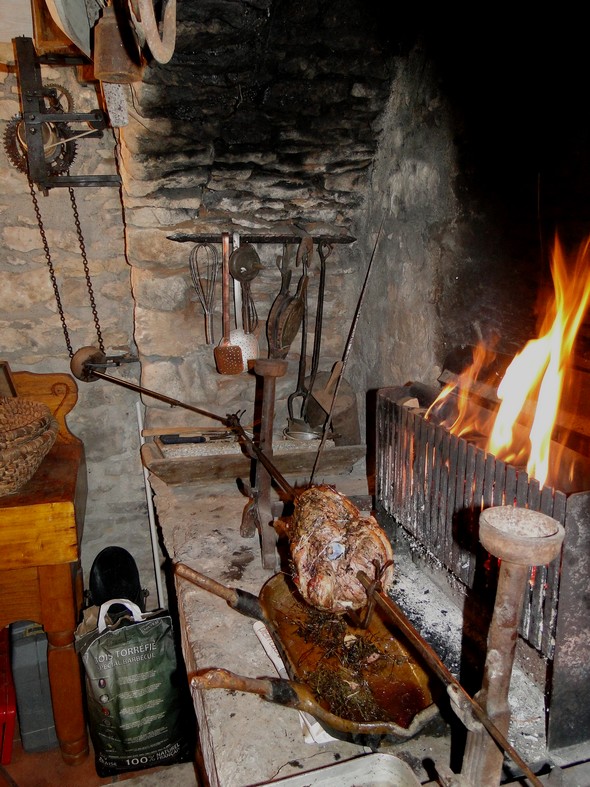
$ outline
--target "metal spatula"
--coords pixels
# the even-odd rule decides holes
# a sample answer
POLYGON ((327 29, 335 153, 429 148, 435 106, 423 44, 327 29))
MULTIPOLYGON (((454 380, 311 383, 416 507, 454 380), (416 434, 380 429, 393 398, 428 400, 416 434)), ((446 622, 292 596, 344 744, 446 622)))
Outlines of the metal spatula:
POLYGON ((230 242, 229 233, 222 233, 222 307, 223 337, 218 346, 214 348, 214 355, 218 373, 230 375, 243 373, 244 369, 244 364, 241 347, 231 344, 230 333, 230 283, 229 260, 229 246, 230 242))

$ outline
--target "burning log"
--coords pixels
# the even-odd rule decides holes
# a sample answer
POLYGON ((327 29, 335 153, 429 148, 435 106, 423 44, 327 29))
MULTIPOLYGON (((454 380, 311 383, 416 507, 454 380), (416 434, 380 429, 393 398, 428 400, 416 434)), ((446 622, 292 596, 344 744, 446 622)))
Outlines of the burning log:
POLYGON ((367 604, 367 593, 357 578, 358 571, 362 571, 373 577, 378 569, 382 587, 386 592, 393 580, 393 552, 389 540, 373 516, 363 515, 349 499, 328 485, 318 485, 309 488, 297 496, 289 531, 291 555, 296 574, 295 581, 302 596, 310 604, 316 608, 338 614, 359 609, 367 604))

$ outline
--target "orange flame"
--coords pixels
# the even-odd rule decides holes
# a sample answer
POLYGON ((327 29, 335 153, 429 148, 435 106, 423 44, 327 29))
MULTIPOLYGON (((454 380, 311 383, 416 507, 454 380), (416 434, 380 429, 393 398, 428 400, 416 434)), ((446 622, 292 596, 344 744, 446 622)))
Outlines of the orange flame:
MULTIPOLYGON (((564 387, 569 357, 590 300, 590 238, 580 246, 574 265, 570 268, 566 262, 560 242, 556 236, 552 259, 551 270, 554 292, 547 302, 538 337, 528 342, 522 351, 516 355, 507 369, 497 390, 500 404, 495 414, 486 449, 505 461, 518 465, 526 463, 528 474, 543 484, 547 482, 552 460, 551 455, 555 445, 551 439, 564 387)), ((471 430, 481 431, 481 424, 476 425, 473 416, 467 418, 469 392, 478 378, 485 358, 484 349, 478 348, 474 356, 474 364, 459 378, 459 402, 454 405, 459 414, 453 424, 443 423, 453 434, 467 436, 471 430)), ((440 410, 440 403, 449 396, 448 385, 427 413, 427 417, 440 410)))

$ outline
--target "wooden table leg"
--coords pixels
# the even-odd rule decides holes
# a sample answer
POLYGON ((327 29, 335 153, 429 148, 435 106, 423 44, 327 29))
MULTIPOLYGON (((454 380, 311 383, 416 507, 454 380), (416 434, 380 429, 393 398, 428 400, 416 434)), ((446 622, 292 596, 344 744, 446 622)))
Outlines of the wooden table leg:
POLYGON ((39 567, 39 587, 42 610, 43 624, 48 640, 48 671, 56 732, 64 762, 73 765, 80 764, 87 758, 89 751, 88 739, 84 714, 81 666, 74 645, 77 609, 75 595, 74 565, 69 564, 39 567))

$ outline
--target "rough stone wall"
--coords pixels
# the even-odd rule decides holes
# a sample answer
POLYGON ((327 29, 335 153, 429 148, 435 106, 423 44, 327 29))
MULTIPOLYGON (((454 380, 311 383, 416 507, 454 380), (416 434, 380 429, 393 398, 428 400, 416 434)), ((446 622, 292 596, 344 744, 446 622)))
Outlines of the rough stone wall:
MULTIPOLYGON (((100 141, 80 142, 75 171, 114 172, 116 157, 123 188, 79 189, 77 194, 107 352, 137 351, 140 362, 115 370, 147 388, 221 415, 244 409, 243 424, 249 424, 254 413, 255 381, 253 374, 221 375, 216 370, 213 347, 205 343, 203 313, 189 273, 189 254, 195 243, 169 239, 177 233, 213 236, 219 255, 222 231, 292 236, 287 250, 293 274, 292 294, 302 271, 294 264, 298 238, 303 233, 353 236, 355 243, 335 243, 328 257, 320 372, 342 358, 373 250, 375 257, 345 375, 357 393, 363 439, 365 398, 372 389, 413 379, 434 382, 448 341, 450 308, 463 268, 471 252, 464 228, 472 217, 457 198, 454 131, 433 66, 420 48, 395 58, 374 17, 365 17, 362 3, 350 0, 347 15, 326 13, 318 18, 316 4, 305 5, 295 28, 275 16, 269 29, 267 10, 233 2, 231 15, 223 4, 181 4, 178 49, 169 65, 146 68, 143 81, 127 88, 129 123, 100 141)), ((89 458, 90 502, 83 550, 87 566, 100 544, 119 543, 142 557, 142 576, 151 577, 143 483, 135 407, 139 396, 101 381, 80 386, 80 400, 71 425, 85 442, 89 458)), ((67 357, 25 177, 4 161, 0 166, 4 178, 0 309, 2 355, 16 369, 68 371, 67 357)), ((74 238, 66 226, 67 192, 56 189, 40 200, 50 240, 59 252, 58 271, 74 348, 96 342, 74 238)), ((277 261, 285 251, 282 241, 256 244, 263 268, 251 285, 259 321, 260 357, 268 355, 264 323, 281 284, 277 261)), ((278 381, 275 426, 278 439, 287 423, 288 397, 295 391, 303 337, 300 332, 290 349, 287 375, 278 381)), ((207 418, 145 397, 147 426, 213 425, 207 418)), ((309 269, 306 369, 310 367, 320 268, 316 250, 309 269)), ((0 109, 3 122, 19 111, 15 76, 5 75, 0 109)), ((221 339, 221 303, 218 283, 213 316, 215 343, 221 339)), ((78 87, 69 73, 71 92, 92 103, 94 96, 78 87)), ((53 69, 46 80, 64 82, 64 69, 53 69)))
POLYGON ((365 391, 415 380, 435 384, 440 371, 443 330, 439 304, 451 260, 456 258, 460 240, 456 228, 458 207, 454 192, 455 162, 447 105, 423 51, 416 49, 399 67, 384 116, 379 150, 374 160, 365 226, 370 228, 366 242, 366 259, 374 252, 374 259, 368 284, 363 319, 359 325, 354 376, 363 381, 361 387, 365 391))
MULTIPOLYGON (((178 37, 174 56, 168 65, 147 67, 142 83, 134 84, 130 124, 121 130, 121 168, 125 193, 128 250, 136 308, 136 342, 141 357, 143 384, 223 415, 245 407, 245 421, 251 420, 255 393, 254 375, 224 376, 216 372, 212 347, 204 344, 202 312, 189 276, 188 259, 192 244, 168 240, 175 231, 214 236, 219 254, 222 231, 294 236, 289 248, 293 294, 302 271, 294 265, 298 236, 305 234, 348 235, 365 202, 371 163, 378 143, 379 117, 389 94, 394 65, 378 12, 354 0, 343 4, 301 3, 295 16, 287 7, 267 4, 185 4, 178 9, 178 37)), ((320 371, 327 371, 341 358, 362 282, 363 244, 335 244, 328 258, 320 371)), ((280 242, 256 245, 264 268, 250 286, 259 318, 258 336, 261 358, 267 355, 265 321, 281 283, 276 259, 284 252, 280 242)), ((287 425, 287 397, 295 391, 303 339, 301 333, 290 348, 288 373, 277 382, 277 433, 287 425)), ((320 269, 316 250, 309 269, 306 371, 310 368, 320 269)), ((202 417, 149 402, 148 424, 180 425, 204 422, 202 417)), ((221 339, 221 306, 218 286, 214 313, 215 341, 221 339)))
MULTIPOLYGON (((87 574, 94 556, 106 545, 121 545, 140 558, 141 574, 154 596, 145 490, 140 458, 136 406, 138 395, 101 381, 88 384, 79 381, 79 401, 69 417, 70 428, 84 443, 87 457, 89 493, 82 547, 83 566, 87 574)), ((39 373, 70 371, 69 359, 26 175, 14 168, 3 151, 0 160, 1 191, 0 196, 0 356, 14 371, 27 370, 39 373)), ((109 355, 133 351, 133 301, 130 284, 130 269, 126 259, 122 203, 119 187, 87 187, 74 190, 103 340, 109 355)), ((98 346, 68 189, 55 187, 46 196, 36 191, 73 349, 89 345, 98 346)), ((114 136, 109 130, 101 140, 78 140, 78 152, 71 171, 76 174, 112 174, 116 172, 114 136)), ((57 83, 69 89, 78 112, 96 108, 96 91, 78 85, 73 68, 43 68, 43 83, 57 83)), ((0 117, 3 134, 8 121, 20 112, 16 76, 3 70, 0 74, 0 117)), ((139 364, 130 364, 116 372, 132 380, 138 378, 139 364)))

